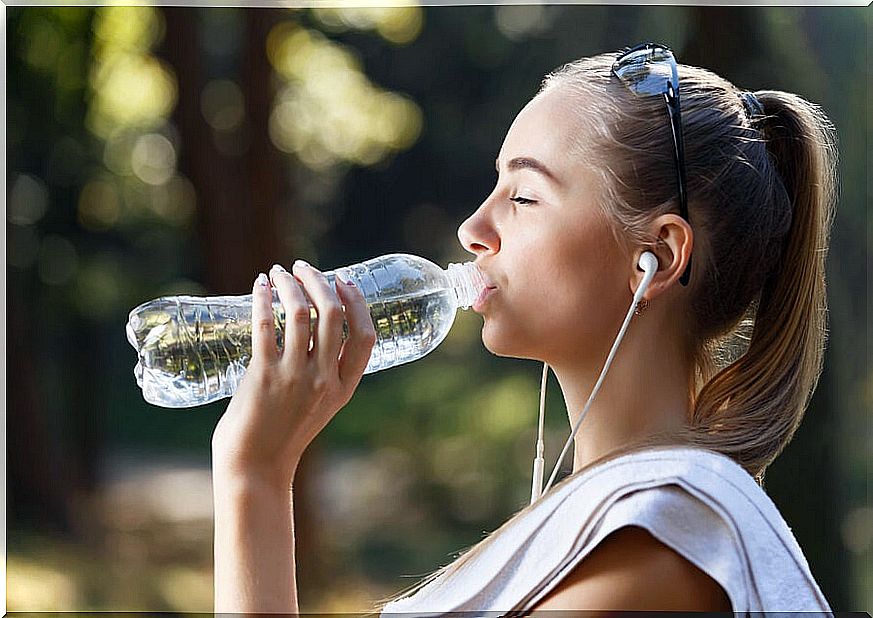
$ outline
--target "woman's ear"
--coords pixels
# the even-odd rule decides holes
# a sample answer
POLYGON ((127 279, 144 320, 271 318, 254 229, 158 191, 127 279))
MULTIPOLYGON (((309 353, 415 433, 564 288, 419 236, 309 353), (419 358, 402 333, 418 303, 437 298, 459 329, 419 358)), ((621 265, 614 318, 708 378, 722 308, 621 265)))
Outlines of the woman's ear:
POLYGON ((689 261, 693 246, 693 231, 687 221, 675 214, 664 214, 653 220, 651 231, 655 241, 653 245, 638 248, 633 254, 633 271, 629 282, 631 294, 635 293, 645 274, 639 266, 640 256, 647 251, 653 253, 658 261, 658 269, 644 294, 643 299, 652 300, 674 285, 682 275, 689 261))

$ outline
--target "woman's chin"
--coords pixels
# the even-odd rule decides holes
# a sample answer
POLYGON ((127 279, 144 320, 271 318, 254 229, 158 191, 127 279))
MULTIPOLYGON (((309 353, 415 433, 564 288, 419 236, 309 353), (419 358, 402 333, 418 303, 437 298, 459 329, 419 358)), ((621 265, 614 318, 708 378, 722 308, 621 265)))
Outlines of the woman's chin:
POLYGON ((482 331, 482 341, 485 348, 494 355, 503 357, 520 358, 526 358, 525 352, 519 345, 519 337, 513 336, 505 331, 497 328, 495 324, 486 318, 482 331))

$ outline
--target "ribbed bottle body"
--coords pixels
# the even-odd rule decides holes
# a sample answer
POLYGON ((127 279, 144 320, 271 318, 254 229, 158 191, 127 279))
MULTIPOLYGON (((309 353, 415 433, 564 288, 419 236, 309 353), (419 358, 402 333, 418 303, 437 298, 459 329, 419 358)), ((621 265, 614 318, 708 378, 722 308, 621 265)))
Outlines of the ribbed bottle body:
MULTIPOLYGON (((233 395, 251 359, 251 295, 206 297, 178 296, 160 298, 143 304, 131 311, 127 327, 128 339, 137 351, 139 359, 133 372, 147 402, 164 407, 187 407, 204 404, 233 395)), ((365 373, 370 373, 419 359, 434 349, 448 334, 459 306, 469 306, 469 294, 481 284, 473 265, 465 266, 472 274, 461 287, 456 274, 451 277, 438 266, 422 258, 404 254, 391 254, 335 270, 341 278, 353 280, 365 296, 377 337, 365 373)), ((281 350, 284 340, 285 312, 274 289, 273 309, 277 343, 281 350)), ((317 311, 310 305, 313 334, 317 326, 317 311)), ((330 286, 334 287, 334 271, 324 272, 330 286)), ((344 339, 348 331, 344 323, 344 339)))

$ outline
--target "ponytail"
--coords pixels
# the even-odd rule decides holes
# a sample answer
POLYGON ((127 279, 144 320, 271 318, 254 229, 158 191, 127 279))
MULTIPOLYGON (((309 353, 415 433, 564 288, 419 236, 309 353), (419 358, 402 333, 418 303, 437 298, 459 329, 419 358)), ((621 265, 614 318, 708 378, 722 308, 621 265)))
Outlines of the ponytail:
POLYGON ((754 208, 790 208, 790 225, 783 239, 776 239, 780 255, 764 280, 756 308, 754 327, 746 353, 707 382, 696 398, 691 425, 695 441, 730 456, 762 484, 764 471, 794 435, 820 377, 827 332, 825 262, 834 212, 836 152, 833 126, 818 107, 797 96, 776 90, 755 93, 764 113, 755 125, 764 138, 767 156, 761 173, 768 180, 770 203, 754 204, 754 208))

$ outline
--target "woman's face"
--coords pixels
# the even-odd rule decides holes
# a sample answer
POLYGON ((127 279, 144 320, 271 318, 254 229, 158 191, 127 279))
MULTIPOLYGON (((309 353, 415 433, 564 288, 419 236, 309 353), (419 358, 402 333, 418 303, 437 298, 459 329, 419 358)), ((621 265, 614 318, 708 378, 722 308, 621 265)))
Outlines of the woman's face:
POLYGON ((570 136, 581 131, 569 112, 568 96, 558 88, 534 99, 519 113, 509 130, 497 159, 498 179, 493 191, 457 231, 464 248, 477 256, 476 262, 495 288, 476 310, 484 316, 483 343, 495 355, 544 360, 553 365, 590 361, 602 363, 632 299, 628 281, 632 274, 630 256, 622 255, 598 206, 599 192, 593 176, 579 159, 570 155, 570 136))

